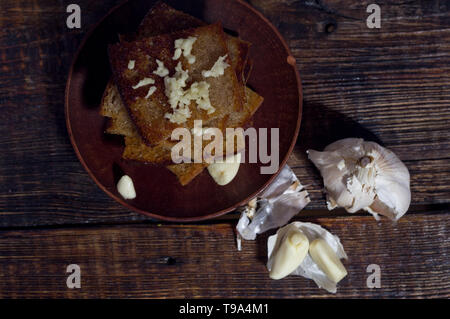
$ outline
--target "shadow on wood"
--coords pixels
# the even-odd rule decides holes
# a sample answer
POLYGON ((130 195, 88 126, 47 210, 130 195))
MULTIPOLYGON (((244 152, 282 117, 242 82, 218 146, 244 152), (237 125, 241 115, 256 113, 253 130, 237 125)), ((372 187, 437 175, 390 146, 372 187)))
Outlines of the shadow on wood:
POLYGON ((297 146, 304 152, 309 149, 321 151, 329 144, 340 139, 353 137, 375 142, 381 145, 384 145, 378 137, 360 124, 341 113, 330 109, 320 104, 314 103, 309 103, 305 100, 304 104, 302 122, 297 146))

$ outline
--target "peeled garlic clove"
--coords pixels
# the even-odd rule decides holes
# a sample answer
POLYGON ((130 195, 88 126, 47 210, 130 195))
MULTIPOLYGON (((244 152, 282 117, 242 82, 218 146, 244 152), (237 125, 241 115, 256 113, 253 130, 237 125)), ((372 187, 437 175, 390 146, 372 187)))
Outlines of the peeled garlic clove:
POLYGON ((117 189, 121 196, 125 199, 132 199, 136 198, 136 194, 133 182, 131 178, 127 175, 123 175, 125 176, 122 176, 117 185, 117 189))
MULTIPOLYGON (((278 250, 282 243, 286 233, 294 228, 299 230, 308 238, 309 242, 311 243, 318 239, 324 240, 337 258, 339 260, 348 258, 338 236, 334 235, 319 225, 307 222, 293 222, 279 229, 276 234, 269 237, 267 241, 267 254, 268 256, 267 267, 270 272, 273 267, 275 257, 278 250)), ((319 267, 319 264, 314 261, 310 254, 307 254, 303 261, 298 266, 294 271, 290 272, 290 275, 295 276, 301 276, 314 281, 318 287, 326 290, 331 293, 336 293, 337 289, 337 285, 333 280, 329 279, 327 274, 319 267)), ((311 244, 310 244, 308 250, 311 251, 311 244)))
POLYGON ((335 253, 325 240, 320 238, 314 240, 309 247, 309 253, 312 259, 327 276, 331 280, 335 283, 337 283, 341 280, 347 275, 347 271, 335 253))
POLYGON ((375 215, 380 214, 395 220, 399 219, 408 210, 411 199, 409 173, 406 167, 393 152, 373 142, 366 142, 361 139, 349 138, 334 142, 326 147, 323 152, 308 150, 308 156, 322 174, 327 195, 327 208, 344 207, 348 212, 353 213, 363 209, 375 215))
POLYGON ((273 279, 281 279, 287 276, 291 273, 302 263, 308 252, 309 244, 308 238, 304 234, 302 231, 295 227, 291 227, 286 234, 276 252, 270 272, 269 276, 273 279))
POLYGON ((223 186, 231 182, 237 174, 240 166, 241 158, 241 152, 234 155, 227 157, 225 161, 215 162, 208 166, 208 171, 213 178, 217 184, 223 186))

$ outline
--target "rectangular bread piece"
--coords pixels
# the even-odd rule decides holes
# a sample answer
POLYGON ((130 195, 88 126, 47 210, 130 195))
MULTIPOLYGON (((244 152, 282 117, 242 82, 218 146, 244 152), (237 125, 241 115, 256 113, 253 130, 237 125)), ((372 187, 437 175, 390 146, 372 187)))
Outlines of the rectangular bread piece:
MULTIPOLYGON (((144 37, 171 32, 188 28, 205 25, 203 21, 175 9, 162 2, 157 2, 146 15, 141 23, 137 33, 130 35, 123 36, 120 38, 130 41, 144 37)), ((106 129, 107 133, 127 136, 133 139, 128 139, 131 143, 124 153, 125 157, 132 159, 134 154, 140 154, 144 147, 138 145, 138 149, 132 150, 139 138, 137 132, 122 102, 116 85, 111 78, 107 85, 104 92, 100 111, 101 115, 111 118, 106 129)), ((244 69, 247 59, 250 43, 234 37, 227 35, 226 41, 230 56, 232 68, 235 70, 237 78, 241 82, 244 78, 244 69)), ((170 155, 161 151, 163 145, 159 145, 152 153, 150 146, 146 148, 145 155, 146 160, 155 163, 161 163, 170 160, 170 155)), ((175 144, 167 140, 162 142, 167 150, 175 144)), ((241 118, 246 116, 240 114, 241 118)), ((204 123, 207 125, 212 123, 204 123)))
MULTIPOLYGON (((110 118, 106 132, 110 134, 116 134, 125 136, 125 143, 124 158, 146 162, 153 162, 160 163, 169 159, 166 151, 159 145, 155 147, 150 147, 145 145, 120 98, 117 87, 111 78, 105 89, 101 105, 101 114, 110 118)), ((127 42, 139 38, 162 34, 193 27, 205 25, 203 21, 175 9, 159 1, 149 12, 145 17, 142 22, 137 33, 131 36, 124 37, 127 42)), ((233 70, 234 69, 239 82, 243 83, 248 77, 248 72, 247 59, 250 43, 231 36, 226 35, 226 41, 233 70)), ((182 185, 186 185, 199 174, 200 174, 207 165, 203 164, 172 164, 167 166, 170 171, 176 175, 182 185)), ((251 90, 247 88, 245 89, 246 98, 245 108, 252 116, 264 99, 251 90)), ((165 148, 174 144, 166 143, 165 148)), ((239 123, 248 121, 247 117, 239 123)), ((235 126, 231 122, 228 126, 235 126)))
POLYGON ((222 28, 218 23, 200 28, 185 30, 132 42, 123 42, 109 46, 109 57, 115 81, 121 97, 131 116, 143 140, 149 145, 155 145, 163 140, 168 139, 175 128, 182 127, 191 129, 195 120, 201 120, 206 123, 211 120, 221 120, 227 116, 242 110, 243 96, 243 88, 239 84, 233 69, 225 68, 223 76, 203 78, 202 70, 209 70, 220 57, 226 56, 225 60, 229 65, 230 62, 222 28), (173 123, 164 117, 173 112, 165 93, 164 79, 153 73, 157 68, 157 60, 161 60, 172 76, 178 63, 182 63, 182 69, 189 71, 189 82, 195 82, 206 81, 209 85, 209 98, 215 110, 212 114, 198 108, 195 102, 191 102, 189 108, 192 114, 184 123, 173 123), (178 61, 172 58, 175 52, 174 45, 175 40, 194 36, 196 40, 192 48, 192 54, 197 58, 193 64, 189 64, 187 59, 182 54, 178 61), (157 88, 151 96, 147 95, 150 85, 135 88, 143 80, 149 78, 155 82, 150 84, 157 88), (134 61, 134 68, 129 70, 128 66, 130 61, 134 61))

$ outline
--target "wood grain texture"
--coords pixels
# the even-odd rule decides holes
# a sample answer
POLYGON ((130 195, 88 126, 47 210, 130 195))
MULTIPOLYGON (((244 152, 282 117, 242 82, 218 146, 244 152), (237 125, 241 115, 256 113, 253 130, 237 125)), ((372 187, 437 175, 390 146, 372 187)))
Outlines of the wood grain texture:
POLYGON ((406 216, 395 225, 386 221, 378 224, 370 217, 356 219, 347 217, 333 218, 305 219, 318 223, 340 237, 349 257, 345 264, 349 274, 340 284, 336 296, 316 287, 313 281, 298 277, 290 277, 277 281, 271 280, 265 267, 267 235, 259 237, 257 241, 244 242, 242 252, 236 252, 233 224, 166 226, 147 225, 120 227, 91 227, 80 229, 48 229, 0 232, 0 297, 75 297, 79 298, 106 297, 170 298, 271 297, 301 298, 306 297, 348 297, 357 298, 380 297, 437 297, 450 298, 450 265, 448 257, 449 251, 449 219, 442 215, 406 216), (66 285, 66 266, 73 263, 81 266, 81 289, 68 289, 66 285), (378 264, 381 268, 381 289, 368 289, 366 283, 368 275, 365 270, 369 264, 378 264))
MULTIPOLYGON (((449 159, 450 141, 450 80, 449 76, 450 54, 450 5, 442 1, 412 1, 402 4, 396 4, 390 1, 379 1, 382 11, 382 26, 380 30, 366 28, 365 23, 367 1, 297 1, 251 0, 252 4, 273 22, 287 40, 296 59, 303 82, 304 96, 304 113, 299 141, 289 162, 312 195, 313 201, 306 209, 325 209, 321 178, 304 154, 307 148, 320 149, 338 138, 350 136, 362 136, 379 142, 395 151, 411 170, 413 197, 413 205, 448 204, 450 197, 450 163, 449 159)), ((101 192, 91 180, 78 162, 70 145, 65 126, 63 110, 64 87, 69 66, 82 37, 109 9, 120 2, 111 0, 102 2, 78 1, 82 11, 82 29, 68 30, 65 25, 65 3, 50 1, 0 2, 0 68, 2 72, 0 79, 0 107, 2 114, 0 125, 0 227, 12 226, 139 221, 149 219, 125 210, 101 192)))
POLYGON ((302 78, 304 93, 304 110, 299 141, 289 164, 294 167, 302 182, 313 185, 310 189, 314 199, 308 209, 320 209, 324 204, 320 189, 322 185, 317 172, 306 158, 305 151, 309 149, 321 150, 330 143, 340 138, 357 136, 376 141, 392 150, 404 161, 410 170, 413 199, 413 204, 448 203, 450 196, 449 178, 450 166, 449 156, 450 138, 450 57, 449 53, 450 33, 450 5, 441 1, 396 3, 392 1, 377 1, 381 8, 382 25, 380 29, 370 29, 366 27, 366 8, 372 1, 283 1, 254 0, 249 1, 264 13, 281 31, 286 38, 296 59, 302 78))
MULTIPOLYGON (((249 0, 251 4, 272 21, 286 39, 296 59, 302 79, 304 94, 304 112, 299 140, 289 162, 311 195, 312 201, 296 220, 317 222, 340 237, 350 258, 346 265, 350 274, 342 283, 335 297, 450 297, 449 229, 450 183, 450 3, 443 1, 376 1, 382 7, 382 28, 370 30, 365 26, 366 6, 373 1, 329 0, 249 0), (410 212, 395 225, 384 220, 379 224, 364 214, 349 215, 341 210, 326 212, 321 177, 305 155, 307 148, 321 149, 335 139, 357 135, 378 142, 396 152, 410 170, 413 200, 410 212), (373 263, 380 264, 382 271, 382 288, 374 291, 366 287, 366 266, 373 263)), ((233 232, 237 214, 230 214, 218 220, 196 225, 156 224, 145 217, 128 211, 111 200, 91 181, 74 154, 67 135, 64 118, 64 88, 68 70, 74 54, 86 32, 120 0, 93 1, 77 0, 82 10, 82 30, 68 30, 65 24, 67 3, 59 1, 22 1, 0 1, 0 291, 0 297, 117 297, 331 297, 326 292, 317 288, 313 282, 302 278, 288 278, 281 281, 269 280, 265 267, 267 233, 254 242, 244 242, 242 252, 236 252, 233 232), (66 265, 77 262, 82 268, 82 290, 71 290, 66 287, 66 265)))

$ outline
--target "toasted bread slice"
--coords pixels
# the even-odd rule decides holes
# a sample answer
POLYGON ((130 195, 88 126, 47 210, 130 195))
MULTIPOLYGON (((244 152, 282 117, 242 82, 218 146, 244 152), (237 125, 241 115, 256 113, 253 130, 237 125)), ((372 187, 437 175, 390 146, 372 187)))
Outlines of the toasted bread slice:
POLYGON ((253 61, 249 58, 247 58, 246 63, 244 66, 243 73, 243 77, 244 85, 246 85, 250 77, 252 69, 253 69, 253 61))
POLYGON ((207 164, 201 163, 200 164, 194 163, 183 163, 179 164, 175 164, 169 165, 167 167, 170 171, 176 175, 181 185, 184 186, 191 182, 194 178, 200 174, 207 166, 207 164))
MULTIPOLYGON (((222 119, 227 115, 242 111, 243 91, 237 80, 234 70, 226 68, 222 76, 205 78, 201 74, 203 70, 208 70, 212 67, 219 57, 229 55, 227 49, 222 28, 218 23, 208 26, 192 29, 132 42, 123 42, 109 46, 109 56, 115 80, 123 102, 128 109, 132 119, 145 142, 149 145, 155 145, 169 137, 174 129, 180 127, 191 129, 194 125, 194 120, 201 120, 205 122, 222 119), (156 59, 160 59, 172 74, 177 63, 181 61, 184 70, 188 70, 191 82, 206 81, 209 85, 209 96, 211 103, 215 108, 215 112, 211 114, 198 108, 195 102, 191 103, 190 108, 192 115, 183 123, 179 124, 171 122, 165 118, 165 114, 173 112, 164 93, 165 89, 164 79, 152 73, 157 69, 156 59), (181 56, 179 60, 173 60, 174 40, 181 38, 187 38, 191 36, 198 38, 192 47, 192 53, 196 58, 196 62, 190 65, 185 57, 181 56), (132 88, 145 78, 152 78, 155 82, 156 92, 146 97, 149 86, 132 88), (135 66, 131 71, 128 67, 129 61, 135 61, 135 66)), ((230 60, 228 56, 225 61, 230 64, 230 60)))
MULTIPOLYGON (((147 14, 142 21, 137 33, 131 37, 127 37, 130 39, 139 39, 173 32, 181 30, 189 29, 207 25, 203 21, 183 12, 177 10, 162 2, 157 2, 147 14)), ((247 59, 250 46, 250 43, 229 35, 225 35, 226 43, 228 48, 231 61, 231 65, 235 71, 239 81, 242 83, 243 76, 243 72, 247 59)))
POLYGON ((134 124, 131 119, 125 106, 124 106, 119 93, 116 85, 111 81, 110 81, 105 89, 101 104, 101 109, 100 114, 106 117, 110 118, 108 125, 106 129, 106 133, 127 136, 134 136, 138 134, 134 124))
MULTIPOLYGON (((176 141, 167 141, 167 143, 161 143, 155 146, 150 147, 145 144, 135 128, 134 123, 130 120, 125 108, 122 103, 122 109, 117 111, 116 115, 112 117, 107 132, 114 134, 125 135, 125 146, 123 154, 123 158, 132 160, 136 160, 144 162, 157 163, 162 164, 171 162, 171 147, 177 143, 176 141)), ((245 114, 245 118, 238 118, 236 117, 228 120, 227 127, 239 127, 243 126, 259 107, 263 101, 263 98, 249 88, 245 88, 246 96, 245 111, 240 114, 245 114)), ((120 100, 117 104, 121 104, 120 100)))
MULTIPOLYGON (((137 33, 120 37, 128 41, 136 39, 193 27, 205 25, 203 21, 175 9, 162 2, 157 2, 143 19, 137 33)), ((111 118, 106 129, 106 133, 134 137, 136 133, 136 128, 131 124, 131 120, 123 106, 118 90, 112 79, 111 79, 106 87, 101 104, 101 115, 111 118)), ((234 37, 227 35, 226 40, 232 67, 235 71, 239 82, 243 82, 245 76, 243 72, 247 59, 250 43, 234 37)), ((159 159, 154 155, 146 157, 151 158, 157 162, 162 162, 168 160, 168 157, 159 159)), ((162 142, 168 147, 172 147, 173 143, 162 142)), ((209 125, 215 123, 204 123, 209 125)), ((127 154, 133 154, 128 151, 127 154)))
MULTIPOLYGON (((185 186, 189 183, 205 169, 209 165, 205 163, 183 163, 181 164, 176 164, 168 165, 167 167, 170 171, 176 175, 181 185, 185 186)), ((260 96, 255 92, 247 87, 245 91, 246 93, 247 101, 245 105, 246 109, 248 109, 252 117, 263 101, 263 97, 260 96)))
MULTIPOLYGON (((122 135, 126 136, 125 143, 124 158, 147 162, 160 162, 168 159, 167 155, 171 153, 163 151, 160 147, 150 148, 144 144, 121 99, 117 87, 111 78, 105 90, 101 105, 101 115, 111 118, 106 133, 122 135)), ((146 16, 142 22, 137 34, 124 38, 130 42, 136 38, 156 35, 194 27, 204 25, 204 22, 180 11, 174 9, 163 3, 158 2, 146 16)), ((244 68, 246 64, 250 43, 231 36, 226 36, 226 41, 231 61, 231 66, 235 70, 238 81, 242 83, 246 76, 244 73, 244 68)), ((185 163, 187 164, 173 164, 166 167, 177 176, 181 184, 185 185, 202 172, 207 165, 203 164, 185 163)), ((244 108, 249 110, 252 116, 262 102, 262 98, 254 92, 247 88, 246 91, 247 102, 244 108)))
POLYGON ((200 27, 207 24, 201 20, 183 12, 175 9, 163 2, 159 1, 150 10, 143 19, 135 35, 135 39, 143 38, 174 32, 176 31, 200 27))
MULTIPOLYGON (((112 83, 109 83, 105 92, 102 103, 101 114, 111 118, 105 131, 110 134, 116 134, 126 136, 123 157, 127 159, 138 160, 145 162, 160 163, 166 163, 171 161, 170 151, 172 146, 176 143, 167 140, 151 148, 145 144, 139 135, 134 124, 131 120, 129 115, 125 107, 122 102, 116 86, 112 83)), ((244 105, 245 112, 241 112, 236 116, 230 118, 226 127, 234 127, 243 126, 256 110, 262 102, 262 98, 247 87, 245 90, 247 102, 244 105)))
POLYGON ((250 47, 250 43, 247 42, 235 37, 227 36, 226 44, 228 48, 231 61, 231 65, 235 71, 237 77, 238 77, 238 82, 245 86, 245 69, 247 64, 250 47))

